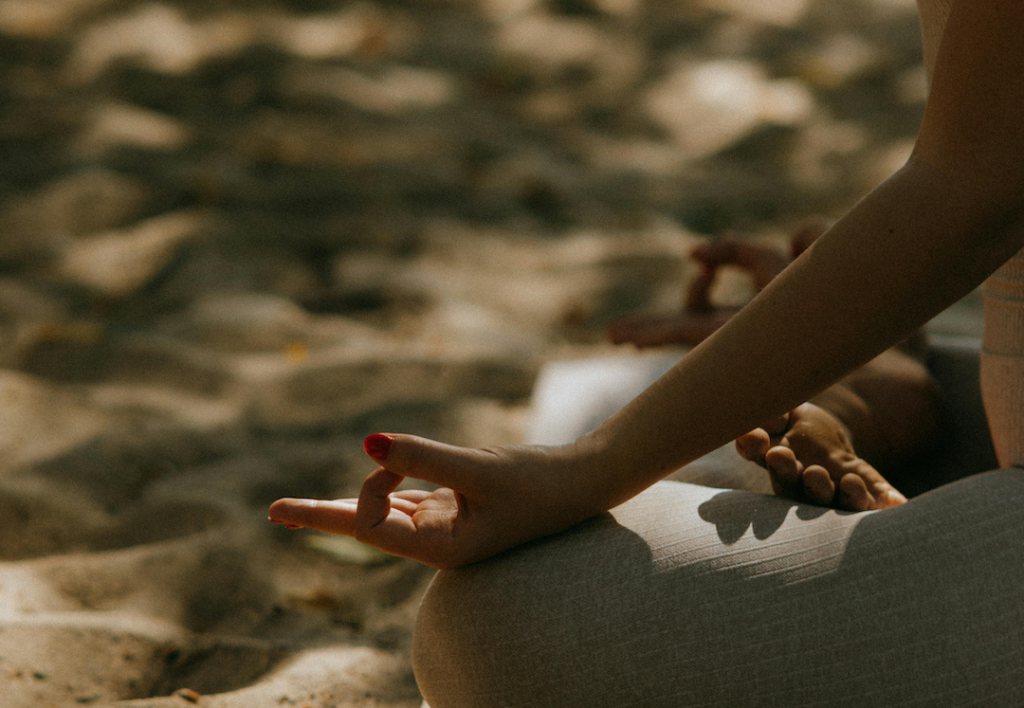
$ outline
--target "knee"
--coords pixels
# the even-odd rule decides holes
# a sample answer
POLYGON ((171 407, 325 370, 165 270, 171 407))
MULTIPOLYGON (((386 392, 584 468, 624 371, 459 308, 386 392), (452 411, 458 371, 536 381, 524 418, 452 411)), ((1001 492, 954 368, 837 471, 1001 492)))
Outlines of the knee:
POLYGON ((487 561, 453 571, 438 572, 422 601, 413 637, 413 662, 419 689, 432 708, 496 706, 573 705, 584 694, 601 705, 600 687, 607 682, 612 667, 605 666, 610 627, 638 626, 635 616, 651 577, 649 549, 635 535, 617 524, 608 514, 561 534, 514 550, 487 561))
MULTIPOLYGON (((523 691, 528 682, 519 669, 517 658, 531 654, 530 636, 537 624, 527 607, 531 602, 528 589, 517 575, 513 563, 498 561, 452 571, 441 571, 436 575, 422 601, 413 635, 413 666, 421 693, 432 708, 450 708, 516 705, 516 693, 523 691)), ((539 643, 534 640, 532 649, 537 650, 539 643)))
POLYGON ((449 708, 460 704, 459 696, 472 695, 469 685, 478 672, 475 667, 487 647, 477 628, 477 617, 469 618, 480 605, 468 597, 458 571, 441 571, 436 575, 422 601, 413 635, 413 664, 417 682, 422 695, 432 708, 449 708))
POLYGON ((689 568, 689 561, 704 553, 704 540, 693 541, 693 524, 714 535, 696 509, 721 491, 663 482, 610 513, 600 515, 565 532, 523 546, 486 561, 456 570, 438 572, 424 597, 413 637, 413 664, 423 696, 433 708, 570 705, 619 705, 627 703, 674 707, 683 703, 663 698, 671 693, 657 680, 678 669, 678 657, 692 653, 684 647, 654 653, 651 647, 663 645, 667 637, 679 638, 697 617, 696 608, 677 604, 706 573, 689 568))

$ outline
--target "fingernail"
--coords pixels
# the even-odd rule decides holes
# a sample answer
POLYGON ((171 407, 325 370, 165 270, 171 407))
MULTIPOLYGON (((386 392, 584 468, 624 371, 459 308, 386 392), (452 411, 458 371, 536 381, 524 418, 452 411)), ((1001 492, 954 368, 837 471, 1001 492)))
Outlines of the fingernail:
POLYGON ((302 526, 298 525, 290 524, 286 524, 285 527, 286 529, 293 530, 302 528, 302 526))
POLYGON ((364 449, 368 455, 378 462, 382 462, 386 461, 392 444, 395 441, 393 437, 383 434, 372 434, 364 440, 364 449))

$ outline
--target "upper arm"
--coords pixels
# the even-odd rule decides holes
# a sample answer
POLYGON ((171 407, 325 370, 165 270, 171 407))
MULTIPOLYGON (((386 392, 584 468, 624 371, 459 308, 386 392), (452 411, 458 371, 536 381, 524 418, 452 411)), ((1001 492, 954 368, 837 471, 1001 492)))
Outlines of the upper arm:
POLYGON ((954 0, 939 48, 930 95, 914 156, 971 188, 978 188, 997 201, 1024 199, 1024 74, 1024 0, 954 0))

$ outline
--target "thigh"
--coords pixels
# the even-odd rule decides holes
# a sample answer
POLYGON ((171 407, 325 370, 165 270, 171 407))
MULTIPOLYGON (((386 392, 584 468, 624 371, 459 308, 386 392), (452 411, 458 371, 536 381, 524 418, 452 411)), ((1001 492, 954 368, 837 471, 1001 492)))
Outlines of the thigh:
POLYGON ((983 474, 924 494, 893 510, 863 514, 837 512, 758 494, 663 482, 611 512, 565 532, 461 570, 439 573, 423 601, 414 642, 414 660, 420 687, 433 708, 472 706, 730 706, 1008 706, 1024 705, 1024 522, 1019 510, 1024 499, 1024 471, 1002 471, 983 474))

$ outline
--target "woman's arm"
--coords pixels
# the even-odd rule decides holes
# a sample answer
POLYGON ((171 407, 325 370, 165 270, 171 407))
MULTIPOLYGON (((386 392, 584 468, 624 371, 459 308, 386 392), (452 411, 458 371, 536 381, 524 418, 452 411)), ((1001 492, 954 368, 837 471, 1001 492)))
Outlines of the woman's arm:
POLYGON ((863 200, 723 328, 688 355, 680 364, 581 444, 582 451, 612 463, 594 467, 594 504, 606 508, 624 500, 678 467, 799 404, 904 337, 974 287, 1024 245, 1024 45, 1018 39, 1024 24, 1024 4, 1016 0, 965 0, 954 5, 939 52, 932 91, 915 151, 907 165, 863 200))
POLYGON ((898 341, 973 288, 1024 245, 1024 47, 1018 40, 1024 25, 1024 3, 1019 0, 958 0, 951 12, 934 73, 932 92, 915 152, 907 165, 863 200, 724 327, 685 357, 676 367, 594 433, 561 449, 511 448, 485 451, 456 448, 408 436, 391 436, 385 445, 379 437, 373 456, 383 467, 368 478, 358 501, 280 500, 270 510, 276 520, 352 535, 394 553, 446 568, 461 565, 561 529, 621 503, 677 468, 803 402, 898 341), (435 493, 391 493, 404 475, 432 481, 447 487, 435 493))
POLYGON ((593 467, 604 472, 592 482, 598 494, 609 494, 594 502, 607 508, 626 499, 668 473, 817 394, 828 385, 898 341, 973 288, 1022 246, 1024 236, 1019 205, 981 204, 983 196, 971 197, 932 167, 915 159, 850 213, 718 333, 692 351, 676 367, 581 444, 581 449, 612 463, 593 467))

